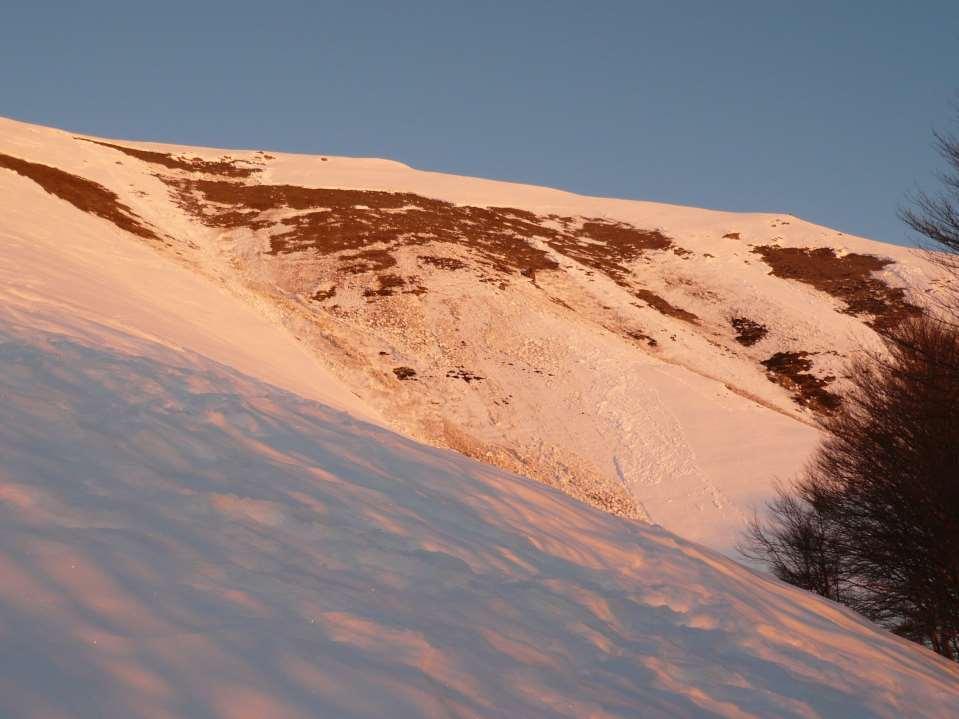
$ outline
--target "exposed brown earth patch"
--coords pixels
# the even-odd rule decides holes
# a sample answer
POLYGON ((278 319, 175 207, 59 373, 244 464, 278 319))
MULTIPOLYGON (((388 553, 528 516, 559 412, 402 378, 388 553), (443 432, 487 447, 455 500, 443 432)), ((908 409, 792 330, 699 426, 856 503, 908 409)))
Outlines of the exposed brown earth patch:
POLYGON ((270 236, 270 254, 280 255, 311 250, 324 255, 361 250, 378 245, 385 247, 384 253, 402 246, 421 245, 431 242, 445 242, 465 246, 486 268, 503 273, 532 273, 559 268, 546 251, 533 246, 527 238, 555 231, 529 222, 511 210, 462 206, 407 193, 294 187, 285 185, 245 185, 219 180, 193 180, 168 178, 168 182, 176 187, 182 205, 204 223, 213 227, 262 229, 275 224, 262 214, 278 209, 307 211, 301 214, 279 220, 281 231, 270 236), (204 211, 209 206, 212 202, 213 212, 204 211))
POLYGON ((421 295, 426 293, 427 289, 419 285, 410 285, 405 278, 395 274, 387 274, 377 276, 378 288, 367 288, 363 293, 365 297, 370 298, 391 296, 399 293, 406 294, 421 295))
POLYGON ((627 331, 627 335, 633 339, 645 342, 650 347, 654 347, 658 346, 657 340, 647 334, 637 330, 627 331))
POLYGON ((637 260, 647 251, 673 249, 673 241, 657 230, 643 230, 624 224, 593 219, 583 223, 581 229, 571 232, 557 232, 547 239, 547 244, 555 250, 587 267, 605 273, 620 285, 628 286, 627 279, 629 275, 628 264, 637 260))
POLYGON ((178 157, 170 154, 133 148, 85 138, 77 139, 110 148, 149 163, 156 164, 172 169, 204 173, 228 177, 246 178, 262 170, 258 168, 238 165, 236 160, 226 158, 216 161, 209 161, 198 158, 190 158, 178 157))
POLYGON ((417 373, 413 368, 402 366, 393 368, 394 374, 400 381, 415 380, 417 373))
POLYGON ((730 239, 737 240, 741 239, 741 234, 738 232, 731 232, 721 236, 725 239, 730 239))
MULTIPOLYGON (((176 172, 155 174, 173 190, 176 203, 202 224, 216 228, 267 231, 268 253, 277 256, 310 251, 322 256, 335 256, 343 271, 355 274, 382 273, 398 264, 394 252, 403 247, 441 243, 457 244, 476 258, 480 281, 505 289, 508 285, 503 275, 520 275, 535 284, 537 272, 560 269, 553 252, 563 254, 584 266, 588 277, 598 270, 661 313, 695 323, 698 318, 646 290, 631 287, 629 266, 646 252, 671 249, 682 257, 689 254, 657 230, 646 230, 601 218, 543 217, 518 208, 461 206, 415 194, 243 183, 261 170, 240 164, 228 156, 212 161, 141 149, 77 137, 176 172)), ((111 192, 90 182, 91 187, 102 189, 101 198, 80 203, 141 236, 155 237, 111 192)), ((368 298, 394 295, 403 279, 391 274, 378 277, 379 285, 364 291, 368 298)), ((419 261, 443 270, 459 270, 468 267, 462 259, 422 254, 419 261)), ((313 295, 318 302, 329 298, 329 290, 313 295)), ((404 293, 421 294, 427 289, 418 285, 404 293)), ((69 184, 47 179, 50 186, 69 184)), ((270 156, 259 152, 258 159, 270 156)))
POLYGON ((129 207, 122 203, 114 192, 95 182, 47 165, 30 162, 0 153, 0 166, 13 171, 33 181, 50 194, 68 202, 80 210, 108 220, 121 229, 147 239, 162 241, 129 207))
POLYGON ((312 295, 312 299, 318 302, 322 302, 332 298, 335 296, 337 289, 335 285, 329 288, 322 290, 318 290, 312 295))
POLYGON ((746 347, 756 344, 767 336, 768 332, 767 326, 744 317, 737 317, 730 320, 732 326, 737 333, 735 340, 746 347))
POLYGON ((446 377, 453 379, 459 379, 464 381, 469 384, 475 381, 483 381, 485 378, 469 371, 461 367, 449 370, 446 373, 446 377))
POLYGON ((454 271, 463 269, 467 266, 466 263, 454 258, 431 256, 419 256, 418 259, 425 264, 445 270, 450 271, 454 271))
POLYGON ((859 317, 872 315, 867 324, 878 330, 893 328, 904 319, 919 314, 921 309, 909 302, 903 289, 890 286, 872 274, 893 263, 890 259, 869 255, 852 253, 839 257, 832 248, 796 248, 765 245, 754 247, 753 252, 760 255, 771 268, 774 276, 803 282, 842 300, 846 305, 844 313, 859 317))
POLYGON ((560 298, 550 295, 548 295, 549 300, 554 303, 566 309, 572 311, 576 310, 569 304, 560 298))
POLYGON ((824 389, 834 381, 834 377, 818 378, 810 372, 813 365, 808 352, 778 352, 760 363, 766 367, 768 378, 791 392, 793 400, 798 404, 820 413, 831 414, 837 410, 841 402, 840 396, 824 389))
POLYGON ((393 295, 396 290, 403 287, 406 283, 404 279, 398 275, 392 274, 378 275, 379 286, 377 289, 369 288, 364 291, 364 296, 368 297, 379 296, 388 296, 393 295))
POLYGON ((346 272, 357 274, 384 270, 394 267, 397 263, 394 257, 388 252, 384 250, 367 250, 353 254, 342 255, 338 258, 342 264, 341 269, 346 272))
POLYGON ((640 288, 631 290, 634 296, 662 314, 693 324, 698 324, 699 320, 698 316, 688 311, 673 305, 663 298, 649 290, 640 288))
MULTIPOLYGON (((642 230, 623 223, 594 218, 583 221, 574 218, 544 217, 516 208, 462 206, 409 193, 300 187, 287 185, 248 185, 221 179, 165 177, 165 181, 175 190, 180 205, 205 225, 226 229, 247 228, 255 230, 271 229, 269 254, 279 255, 306 252, 337 256, 345 270, 353 273, 380 272, 397 264, 393 254, 398 248, 439 243, 457 244, 476 258, 479 269, 502 275, 521 275, 535 283, 537 272, 559 270, 559 264, 545 246, 572 259, 592 271, 600 271, 660 312, 693 323, 699 318, 650 292, 630 286, 630 264, 649 251, 677 249, 672 240, 657 230, 642 230), (269 214, 280 211, 300 213, 276 219, 269 214), (546 224, 550 220, 564 226, 562 231, 546 224)), ((420 261, 442 269, 461 269, 467 265, 461 260, 421 254, 420 261)), ((371 289, 367 296, 387 296, 395 293, 384 287, 371 289)), ((502 286, 502 281, 485 275, 479 279, 502 286)))

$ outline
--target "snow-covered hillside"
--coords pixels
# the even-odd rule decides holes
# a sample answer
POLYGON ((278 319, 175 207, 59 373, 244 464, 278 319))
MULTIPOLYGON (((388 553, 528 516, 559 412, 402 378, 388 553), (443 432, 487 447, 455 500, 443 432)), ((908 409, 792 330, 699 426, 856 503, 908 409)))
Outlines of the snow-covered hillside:
MULTIPOLYGON (((2 220, 30 245, 35 235, 93 221, 101 233, 117 232, 177 261, 244 302, 246 314, 294 336, 316 370, 309 378, 289 367, 288 381, 328 386, 369 417, 402 433, 531 477, 621 516, 646 518, 693 540, 730 553, 746 516, 768 496, 773 480, 793 475, 817 441, 813 415, 833 407, 844 358, 878 341, 870 326, 893 322, 911 310, 908 293, 932 288, 934 271, 906 250, 847 236, 785 215, 748 215, 580 196, 548 189, 422 172, 391 161, 214 150, 101 140, 0 119, 0 175, 11 209, 2 220)), ((166 291, 133 276, 147 304, 166 301, 166 291)), ((228 344, 249 354, 254 334, 239 326, 228 344)), ((268 353, 261 374, 276 360, 268 353)))
MULTIPOLYGON (((959 671, 940 657, 881 631, 837 606, 768 579, 658 527, 601 512, 548 487, 392 432, 387 421, 323 363, 310 343, 287 330, 275 303, 155 248, 136 189, 127 188, 125 170, 50 149, 51 131, 16 126, 2 153, 60 167, 116 189, 124 207, 51 171, 39 177, 48 190, 14 170, 0 169, 0 475, 0 716, 19 718, 462 717, 948 717, 959 713, 959 671)), ((708 408, 711 386, 676 365, 661 365, 662 384, 646 396, 684 386, 708 408)), ((191 231, 173 214, 163 232, 191 231)))

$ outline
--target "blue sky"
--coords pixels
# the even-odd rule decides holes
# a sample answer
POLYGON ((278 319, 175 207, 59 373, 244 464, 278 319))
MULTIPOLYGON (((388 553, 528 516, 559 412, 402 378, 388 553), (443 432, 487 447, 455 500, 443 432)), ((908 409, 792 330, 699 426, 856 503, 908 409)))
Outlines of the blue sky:
POLYGON ((934 189, 939 161, 931 145, 931 129, 950 129, 959 81, 959 2, 932 0, 909 2, 735 2, 564 2, 415 2, 111 2, 35 2, 4 3, 0 28, 0 115, 106 136, 208 145, 389 157, 420 168, 550 185, 580 192, 728 209, 787 212, 844 230, 898 243, 908 240, 895 212, 917 183, 934 189))

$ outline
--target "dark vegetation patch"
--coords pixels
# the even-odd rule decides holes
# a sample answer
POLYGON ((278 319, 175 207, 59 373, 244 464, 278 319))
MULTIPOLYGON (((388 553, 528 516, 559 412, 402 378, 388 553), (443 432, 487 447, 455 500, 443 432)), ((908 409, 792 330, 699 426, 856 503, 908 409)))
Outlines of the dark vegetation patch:
POLYGON ((339 259, 342 264, 341 270, 354 274, 385 270, 394 267, 397 263, 394 257, 388 252, 384 250, 366 250, 353 254, 341 255, 339 259))
POLYGON ((558 265, 544 250, 534 247, 526 238, 554 231, 529 222, 503 209, 461 206, 408 193, 299 187, 286 185, 246 185, 220 180, 193 180, 166 178, 177 190, 182 205, 206 225, 228 229, 242 227, 261 229, 275 223, 261 216, 264 212, 281 209, 307 211, 302 214, 280 220, 281 231, 270 236, 270 254, 279 255, 311 250, 327 255, 348 251, 360 251, 372 245, 384 245, 387 251, 403 246, 423 245, 429 242, 447 242, 466 246, 489 269, 504 273, 524 272, 530 275, 538 271, 557 269, 558 265), (215 213, 207 214, 201 200, 214 205, 215 213))
POLYGON ((548 295, 549 300, 554 303, 566 309, 571 311, 575 311, 573 307, 566 302, 560 298, 550 295, 548 295))
MULTIPOLYGON (((644 290, 633 290, 628 265, 650 250, 680 250, 661 231, 639 229, 624 223, 595 218, 581 220, 552 216, 548 218, 564 227, 561 231, 547 224, 548 219, 519 208, 463 206, 410 193, 240 183, 226 179, 190 178, 158 175, 172 188, 181 207, 207 226, 229 229, 271 230, 269 254, 278 256, 311 251, 323 256, 336 256, 345 271, 355 273, 382 272, 398 264, 392 254, 399 248, 437 243, 457 244, 472 254, 485 274, 479 280, 505 288, 502 275, 521 275, 536 283, 536 273, 561 268, 549 250, 556 251, 587 267, 587 272, 600 271, 660 312, 694 323, 697 317, 644 290), (281 210, 298 214, 279 218, 269 213, 281 210)), ((467 265, 459 259, 421 254, 420 261, 442 269, 457 270, 467 265)), ((387 286, 369 291, 368 297, 394 294, 387 286)))
POLYGON ((662 314, 693 324, 698 324, 699 320, 698 316, 688 311, 673 305, 663 298, 649 290, 640 288, 630 290, 634 296, 662 314))
POLYGON ((162 241, 154 232, 143 224, 141 219, 131 209, 121 202, 116 194, 102 185, 51 166, 30 162, 0 153, 0 166, 13 171, 31 180, 41 186, 46 192, 68 202, 81 211, 95 215, 111 222, 121 229, 147 239, 162 241))
POLYGON ((229 177, 246 178, 260 171, 260 168, 239 166, 235 160, 224 158, 218 161, 207 161, 200 158, 188 158, 178 157, 171 154, 133 148, 85 138, 75 138, 88 142, 117 150, 128 155, 149 163, 156 164, 172 169, 177 169, 192 172, 199 172, 229 177))
POLYGON ((878 330, 890 329, 905 319, 920 314, 920 309, 907 301, 905 291, 901 288, 891 287, 872 274, 891 264, 892 260, 871 255, 852 253, 839 258, 832 248, 801 248, 768 246, 756 246, 752 251, 760 255, 772 269, 772 274, 778 277, 795 280, 808 284, 841 300, 847 305, 843 313, 855 316, 871 315, 873 319, 866 323, 878 330))
POLYGON ((533 373, 541 375, 549 376, 550 377, 554 377, 554 374, 543 370, 538 368, 532 368, 530 371, 533 373))
POLYGON ((649 335, 637 330, 633 330, 625 333, 630 337, 636 340, 645 342, 650 347, 654 347, 658 346, 657 340, 649 335))
POLYGON ((475 374, 461 367, 449 370, 446 374, 446 377, 454 379, 460 379, 464 381, 468 384, 475 381, 481 381, 486 378, 475 374))
POLYGON ((516 208, 508 207, 492 207, 491 209, 506 215, 514 217, 530 223, 537 223, 541 222, 541 218, 533 212, 516 208))
POLYGON ((462 261, 455 258, 422 255, 417 258, 424 263, 448 271, 454 271, 462 269, 468 266, 462 261))
POLYGON ((813 367, 809 352, 778 352, 762 362, 767 371, 767 377, 773 382, 783 387, 792 393, 792 399, 798 404, 823 414, 832 414, 837 410, 841 402, 839 395, 824 389, 836 379, 832 377, 819 378, 809 372, 813 367))
POLYGON ((369 288, 364 291, 364 296, 368 297, 379 296, 388 296, 393 295, 396 290, 403 287, 406 283, 401 276, 393 274, 384 274, 377 277, 379 286, 377 289, 369 288))
POLYGON ((398 293, 420 295, 427 292, 426 288, 418 285, 409 285, 406 279, 396 274, 385 274, 377 276, 378 288, 367 288, 364 292, 364 296, 368 298, 391 296, 398 293))
POLYGON ((322 290, 318 290, 311 296, 314 301, 322 302, 332 298, 335 296, 337 289, 335 285, 329 288, 322 290))
POLYGON ((768 333, 767 326, 744 317, 737 317, 730 320, 732 326, 737 333, 735 339, 741 344, 745 346, 751 346, 757 343, 766 337, 768 333))
POLYGON ((629 272, 627 264, 640 258, 646 251, 670 249, 674 247, 672 241, 658 230, 638 229, 627 224, 598 220, 584 222, 581 229, 573 232, 556 232, 547 241, 550 247, 591 269, 602 271, 619 284, 625 286, 629 272))
POLYGON ((393 368, 394 375, 401 381, 412 380, 416 380, 416 372, 413 368, 402 366, 393 368))

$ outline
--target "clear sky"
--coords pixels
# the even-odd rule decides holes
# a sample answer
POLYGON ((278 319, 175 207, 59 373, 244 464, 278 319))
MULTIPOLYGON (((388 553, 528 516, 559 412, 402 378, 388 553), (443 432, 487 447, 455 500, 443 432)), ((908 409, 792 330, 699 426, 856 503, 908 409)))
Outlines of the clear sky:
POLYGON ((959 0, 707 1, 517 1, 372 2, 118 1, 56 2, 7 0, 0 10, 0 115, 110 137, 333 154, 390 157, 420 168, 548 185, 579 192, 736 210, 787 212, 846 231, 900 243, 908 238, 895 213, 916 183, 932 188, 939 162, 931 146, 931 129, 950 129, 959 81, 959 0))

